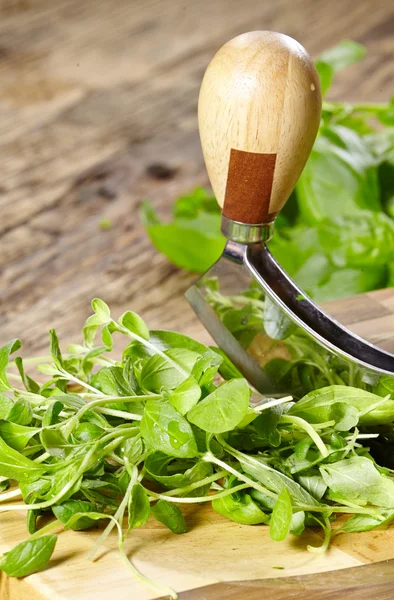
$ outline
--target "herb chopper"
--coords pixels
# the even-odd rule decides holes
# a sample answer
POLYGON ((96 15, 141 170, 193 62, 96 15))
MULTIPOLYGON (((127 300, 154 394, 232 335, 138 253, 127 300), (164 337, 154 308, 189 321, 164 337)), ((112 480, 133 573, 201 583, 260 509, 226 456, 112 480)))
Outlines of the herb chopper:
POLYGON ((206 165, 213 189, 222 211, 222 231, 227 240, 222 256, 186 293, 186 297, 214 340, 238 369, 260 393, 270 396, 287 392, 297 395, 297 386, 289 366, 312 361, 318 371, 320 360, 327 368, 327 385, 339 383, 376 390, 383 385, 383 392, 394 388, 394 356, 365 341, 345 328, 323 311, 291 280, 270 253, 266 245, 273 234, 275 219, 290 195, 306 163, 319 127, 321 112, 321 96, 319 76, 309 55, 297 41, 283 34, 265 31, 255 31, 238 36, 227 43, 218 51, 205 72, 199 96, 198 115, 201 142, 206 165), (316 359, 310 359, 311 348, 316 359))

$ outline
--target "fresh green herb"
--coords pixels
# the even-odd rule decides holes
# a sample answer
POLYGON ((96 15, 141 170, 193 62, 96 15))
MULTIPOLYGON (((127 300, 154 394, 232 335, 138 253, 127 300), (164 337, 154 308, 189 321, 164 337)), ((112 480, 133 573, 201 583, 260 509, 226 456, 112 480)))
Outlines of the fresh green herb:
MULTIPOLYGON (((308 162, 292 195, 276 222, 276 232, 268 247, 281 265, 309 296, 319 301, 352 295, 394 285, 394 270, 390 261, 394 251, 394 97, 386 104, 354 104, 324 101, 320 131, 308 162)), ((172 223, 162 223, 151 205, 146 201, 141 208, 142 221, 154 246, 176 265, 194 272, 203 272, 213 264, 223 250, 225 240, 220 232, 220 210, 214 198, 201 188, 174 202, 172 223)), ((356 42, 346 40, 323 53, 316 62, 324 95, 330 89, 335 74, 362 59, 366 52, 364 47, 356 42)))
POLYGON ((331 363, 299 333, 293 330, 251 289, 235 300, 223 302, 218 288, 211 286, 219 316, 226 316, 244 345, 254 343, 265 327, 276 336, 274 343, 294 353, 270 366, 277 380, 291 376, 301 399, 295 404, 290 396, 272 399, 257 396, 223 353, 174 332, 150 331, 140 316, 128 311, 116 321, 103 301, 96 299, 92 304, 94 312, 83 329, 84 344, 73 345, 63 352, 55 331, 50 331, 51 362, 36 360, 39 384, 26 373, 21 359, 10 360, 21 344, 14 341, 0 349, 0 511, 27 511, 28 538, 0 559, 0 568, 10 576, 22 577, 46 567, 57 542, 52 529, 85 530, 107 522, 90 553, 92 558, 113 528, 117 533, 119 553, 124 563, 137 579, 153 588, 158 596, 177 597, 176 593, 144 577, 125 555, 124 540, 152 517, 175 533, 183 533, 188 529, 181 505, 210 502, 215 511, 235 522, 247 525, 269 524, 272 539, 283 540, 288 534, 301 535, 306 526, 320 526, 325 534, 321 547, 309 547, 310 552, 323 552, 330 543, 332 518, 341 512, 350 517, 341 528, 346 531, 363 531, 386 525, 394 519, 394 474, 372 458, 365 443, 376 440, 382 426, 386 435, 394 436, 393 385, 386 377, 368 384, 331 363), (112 349, 113 335, 125 340, 123 354, 115 356, 112 349), (245 325, 239 317, 238 311, 249 316, 245 325))

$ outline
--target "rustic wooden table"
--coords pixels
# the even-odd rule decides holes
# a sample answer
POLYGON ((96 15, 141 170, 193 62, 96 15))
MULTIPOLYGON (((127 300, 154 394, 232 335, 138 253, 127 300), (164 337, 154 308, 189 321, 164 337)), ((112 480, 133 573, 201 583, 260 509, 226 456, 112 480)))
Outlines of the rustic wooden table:
POLYGON ((392 0, 278 0, 274 2, 249 0, 116 0, 0 0, 0 230, 1 234, 0 343, 21 335, 28 352, 39 352, 47 343, 47 330, 54 325, 65 342, 77 339, 84 320, 90 312, 89 300, 98 295, 108 302, 117 314, 128 308, 141 312, 151 327, 173 328, 198 336, 203 331, 182 296, 193 277, 176 269, 153 250, 138 219, 137 208, 141 199, 151 198, 162 214, 167 214, 173 198, 199 184, 207 184, 197 131, 196 108, 199 87, 205 66, 221 44, 237 34, 254 29, 274 29, 296 37, 315 57, 324 49, 346 38, 356 39, 368 47, 368 58, 339 76, 331 97, 372 101, 386 100, 392 92, 393 22, 392 0), (169 174, 165 180, 149 174, 149 167, 159 162, 169 174), (109 219, 113 225, 110 230, 100 230, 100 220, 109 219))
MULTIPOLYGON (((194 276, 176 269, 152 248, 138 219, 137 206, 142 199, 150 198, 163 215, 168 214, 172 200, 179 194, 208 183, 197 134, 196 109, 198 92, 204 68, 220 45, 237 34, 254 29, 274 29, 295 37, 314 55, 345 38, 355 39, 367 45, 368 58, 339 76, 330 97, 362 101, 384 101, 392 94, 394 12, 391 0, 278 0, 274 2, 249 0, 116 0, 0 0, 0 233, 1 237, 0 344, 20 335, 28 353, 39 353, 47 344, 47 330, 55 326, 64 344, 79 340, 81 326, 90 311, 90 299, 98 295, 109 303, 117 315, 129 308, 141 313, 152 328, 172 328, 202 339, 206 335, 182 296, 194 276), (99 229, 103 218, 113 222, 110 230, 99 229), (163 179, 150 167, 162 164, 163 179)), ((357 331, 393 351, 394 297, 392 290, 335 303, 335 314, 357 331)), ((1 598, 18 599, 32 593, 29 584, 1 580, 1 598)), ((252 583, 240 588, 219 587, 215 597, 261 597, 261 590, 252 583)), ((333 598, 338 587, 344 592, 340 578, 323 580, 333 598)), ((272 588, 275 597, 288 597, 286 589, 272 588)), ((315 583, 303 586, 316 596, 315 583)), ((22 532, 22 522, 9 525, 22 532)), ((201 598, 201 590, 187 597, 201 598)), ((378 559, 390 557, 378 552, 378 559)))

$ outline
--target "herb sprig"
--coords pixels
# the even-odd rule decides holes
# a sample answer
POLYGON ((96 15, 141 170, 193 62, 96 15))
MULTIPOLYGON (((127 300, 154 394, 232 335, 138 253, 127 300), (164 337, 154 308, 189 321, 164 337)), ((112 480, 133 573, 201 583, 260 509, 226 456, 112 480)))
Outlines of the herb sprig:
POLYGON ((336 514, 354 515, 341 526, 344 531, 362 531, 388 524, 394 517, 394 472, 375 463, 364 443, 379 436, 373 427, 394 422, 394 400, 350 386, 335 385, 312 391, 295 404, 290 397, 271 399, 257 396, 242 377, 214 350, 183 335, 168 331, 150 331, 138 314, 128 311, 115 321, 106 303, 97 299, 92 302, 94 312, 84 327, 84 343, 71 346, 63 354, 55 330, 50 331, 50 358, 33 360, 40 374, 38 382, 26 373, 21 357, 10 360, 21 345, 17 339, 0 349, 0 511, 27 511, 28 537, 0 559, 0 568, 10 576, 22 577, 46 567, 54 551, 60 529, 84 530, 106 523, 89 556, 93 559, 107 536, 116 529, 120 556, 136 578, 162 596, 177 597, 176 592, 147 579, 128 559, 124 546, 126 537, 152 517, 178 535, 187 531, 187 523, 182 513, 182 504, 211 502, 215 511, 240 524, 269 524, 272 540, 283 540, 290 533, 300 536, 306 526, 321 526, 325 536, 321 546, 309 551, 322 553, 328 546, 332 534, 331 523, 336 514), (113 335, 121 335, 126 343, 121 358, 112 354, 113 335), (41 526, 41 517, 52 515, 54 520, 41 526))

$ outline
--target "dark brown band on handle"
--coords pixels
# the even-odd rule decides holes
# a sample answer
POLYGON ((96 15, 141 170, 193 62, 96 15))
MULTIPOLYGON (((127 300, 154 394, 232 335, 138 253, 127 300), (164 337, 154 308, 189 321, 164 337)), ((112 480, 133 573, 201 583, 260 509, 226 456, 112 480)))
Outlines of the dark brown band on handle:
POLYGON ((229 219, 247 224, 263 224, 271 221, 275 218, 276 213, 269 214, 269 206, 271 195, 276 159, 277 154, 268 154, 249 152, 238 150, 231 148, 230 158, 223 211, 223 215, 229 219))

